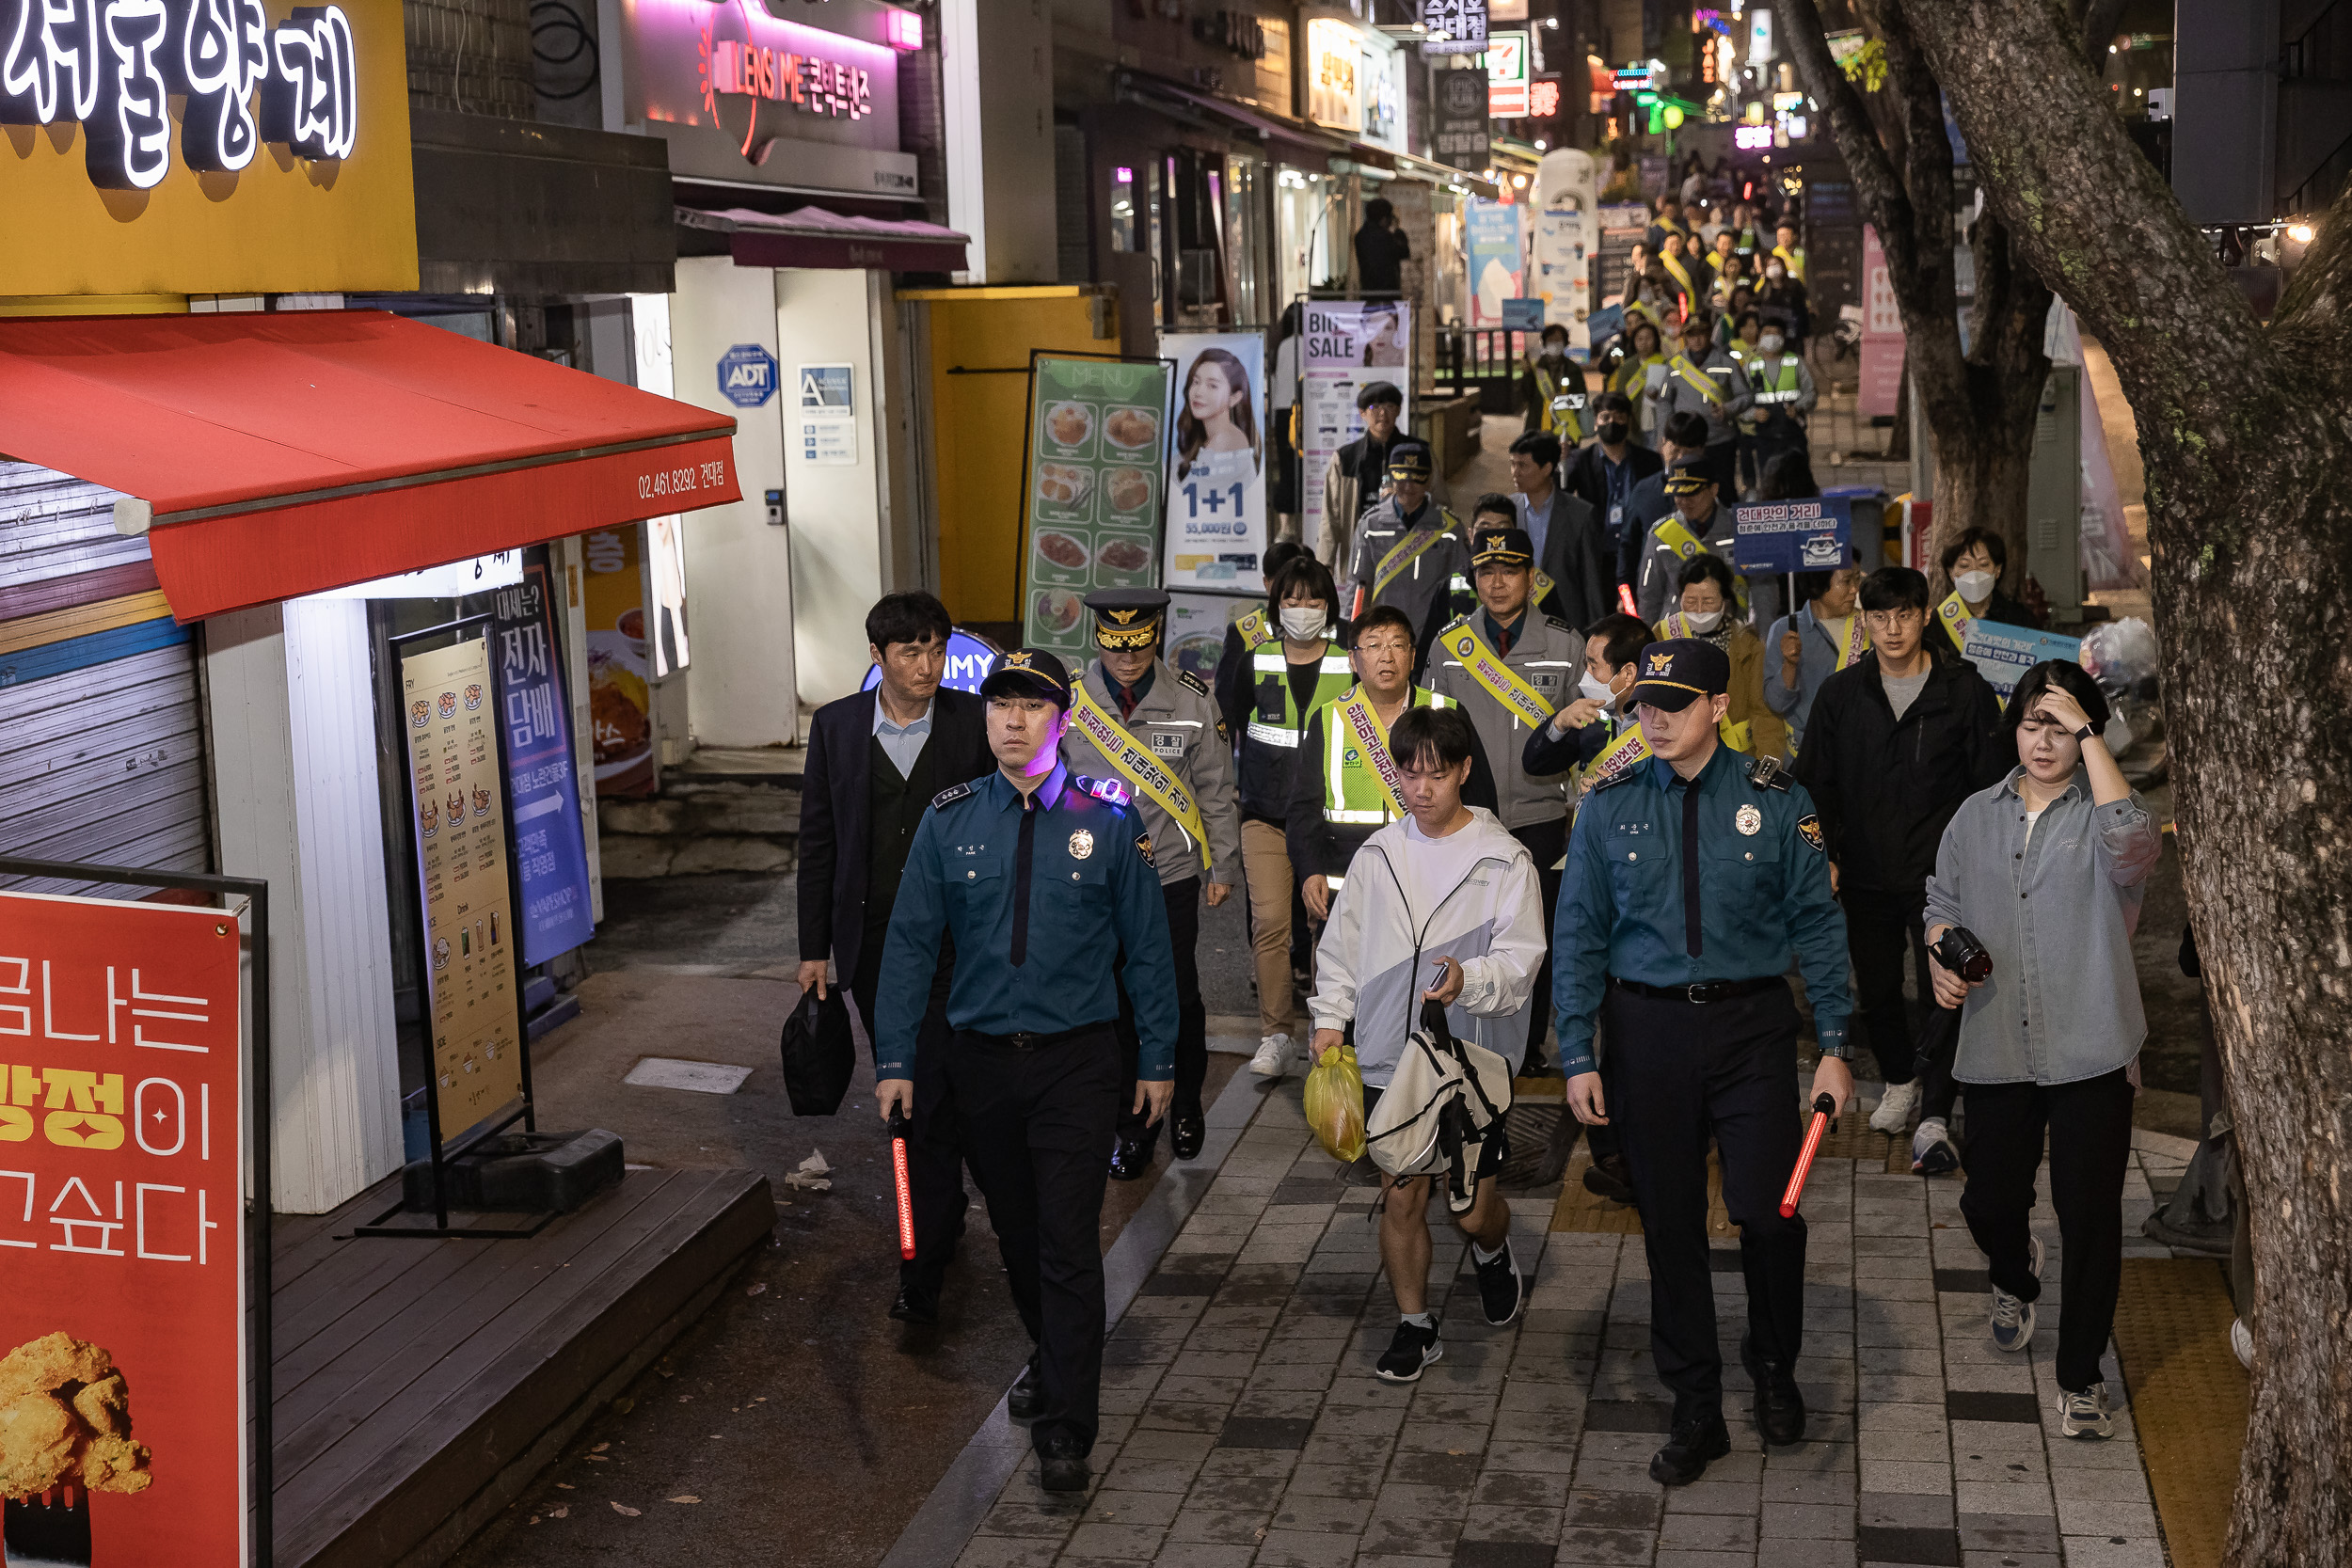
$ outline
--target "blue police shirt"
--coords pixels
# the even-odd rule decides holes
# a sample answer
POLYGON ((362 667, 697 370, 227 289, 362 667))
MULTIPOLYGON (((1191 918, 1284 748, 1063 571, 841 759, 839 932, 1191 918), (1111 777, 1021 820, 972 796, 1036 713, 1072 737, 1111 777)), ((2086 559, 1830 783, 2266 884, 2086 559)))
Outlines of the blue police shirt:
POLYGON ((1117 784, 1089 785, 1060 766, 1027 798, 999 772, 940 793, 916 828, 890 921, 881 969, 885 980, 876 1016, 878 1079, 911 1078, 917 1029, 930 990, 911 978, 935 972, 942 930, 952 932, 956 961, 946 1017, 953 1028, 990 1035, 1055 1034, 1118 1017, 1114 959, 1134 1006, 1141 1080, 1172 1078, 1178 1007, 1166 906, 1141 822, 1117 784), (1035 815, 1025 886, 1018 853, 1024 816, 1035 815), (1025 892, 1025 920, 1018 918, 1017 894, 1025 892))
POLYGON ((1650 757, 1590 794, 1575 818, 1557 911, 1554 985, 1560 1060, 1567 1076, 1594 1069, 1593 1034, 1608 976, 1661 987, 1780 975, 1794 947, 1824 1053, 1844 1056, 1851 1008, 1845 922, 1832 894, 1822 837, 1810 797, 1802 785, 1760 788, 1751 780, 1748 760, 1722 745, 1687 787, 1665 761, 1650 757), (1686 915, 1685 796, 1694 790, 1699 926, 1695 955, 1686 915))

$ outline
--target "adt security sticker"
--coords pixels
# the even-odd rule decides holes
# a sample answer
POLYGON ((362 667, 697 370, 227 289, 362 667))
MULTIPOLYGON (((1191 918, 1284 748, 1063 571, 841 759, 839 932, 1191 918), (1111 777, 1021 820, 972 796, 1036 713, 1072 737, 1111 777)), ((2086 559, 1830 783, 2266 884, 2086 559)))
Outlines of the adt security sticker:
POLYGON ((738 343, 720 356, 717 369, 719 390, 734 404, 746 408, 762 406, 776 394, 778 384, 778 364, 774 357, 761 345, 738 343))

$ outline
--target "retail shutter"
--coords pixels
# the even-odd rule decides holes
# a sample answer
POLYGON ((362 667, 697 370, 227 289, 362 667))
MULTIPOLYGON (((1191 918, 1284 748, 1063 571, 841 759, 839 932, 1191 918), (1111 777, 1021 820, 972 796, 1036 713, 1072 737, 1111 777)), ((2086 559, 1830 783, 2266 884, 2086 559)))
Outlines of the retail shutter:
MULTIPOLYGON (((151 869, 211 870, 211 846, 197 670, 190 632, 176 623, 161 594, 145 538, 118 535, 112 518, 118 493, 36 465, 0 461, 0 852, 151 869)), ((93 892, 89 883, 0 878, 0 884, 36 892, 93 892)), ((142 889, 104 889, 140 896, 142 889)))

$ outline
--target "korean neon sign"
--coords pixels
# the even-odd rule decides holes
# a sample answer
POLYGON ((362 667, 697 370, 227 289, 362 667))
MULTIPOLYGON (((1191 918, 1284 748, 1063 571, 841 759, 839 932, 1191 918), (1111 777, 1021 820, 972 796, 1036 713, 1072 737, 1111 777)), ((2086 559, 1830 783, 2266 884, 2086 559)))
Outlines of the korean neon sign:
POLYGON ((85 133, 88 178, 102 189, 151 189, 172 168, 169 96, 183 97, 180 158, 195 171, 233 173, 249 166, 262 143, 278 144, 305 160, 330 161, 350 157, 357 142, 358 72, 354 29, 340 6, 294 7, 288 21, 271 26, 260 0, 0 0, 0 125, 81 124, 85 133))
MULTIPOLYGON (((718 124, 720 97, 739 97, 753 99, 742 149, 748 158, 758 139, 758 103, 764 101, 819 117, 861 120, 874 113, 871 75, 866 68, 813 54, 761 43, 752 35, 740 40, 716 38, 712 20, 705 19, 698 33, 698 82, 706 110, 718 124)), ((743 6, 747 36, 755 31, 747 3, 743 6)))

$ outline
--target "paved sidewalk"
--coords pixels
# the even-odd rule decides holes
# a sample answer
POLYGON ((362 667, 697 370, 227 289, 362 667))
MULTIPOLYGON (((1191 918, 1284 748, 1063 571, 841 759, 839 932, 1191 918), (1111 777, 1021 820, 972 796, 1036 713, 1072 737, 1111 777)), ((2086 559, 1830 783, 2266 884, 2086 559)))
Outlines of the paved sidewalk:
MULTIPOLYGON (((1745 1304, 1734 1237, 1713 1238, 1734 1450, 1697 1485, 1669 1492, 1646 1477, 1669 1409, 1649 1364, 1647 1274, 1640 1236, 1553 1230, 1556 1189, 1512 1198, 1514 1246, 1535 1278, 1526 1316, 1502 1331, 1485 1327, 1459 1232, 1432 1213, 1446 1351, 1416 1386, 1389 1386, 1371 1374, 1397 1320, 1390 1289, 1378 1271, 1371 1189, 1348 1185, 1306 1132, 1295 1077, 1270 1092, 1112 1334, 1095 1490, 1082 1498, 1049 1498, 1025 1456, 956 1560, 964 1568, 1074 1568, 1100 1561, 1179 1568, 1544 1568, 1555 1564, 1821 1568, 1858 1563, 2162 1568, 2166 1560, 2129 1415, 2105 1445, 2058 1437, 2053 1381, 2059 1260, 2054 1223, 2037 1227, 2050 1251, 2038 1334, 2027 1354, 2003 1355, 1986 1338, 1986 1278, 1957 1209, 1960 1182, 1887 1174, 1885 1154, 1819 1162, 1804 1201, 1810 1230, 1807 1340, 1799 1376, 1813 1412, 1808 1444, 1767 1453, 1744 1418, 1748 1387, 1736 1351, 1745 1304)), ((2146 1173, 2177 1174, 2169 1140, 2146 1140, 2168 1151, 2131 1172, 2124 1220, 2127 1252, 2153 1251, 2136 1233, 2151 1200, 2146 1173)))

